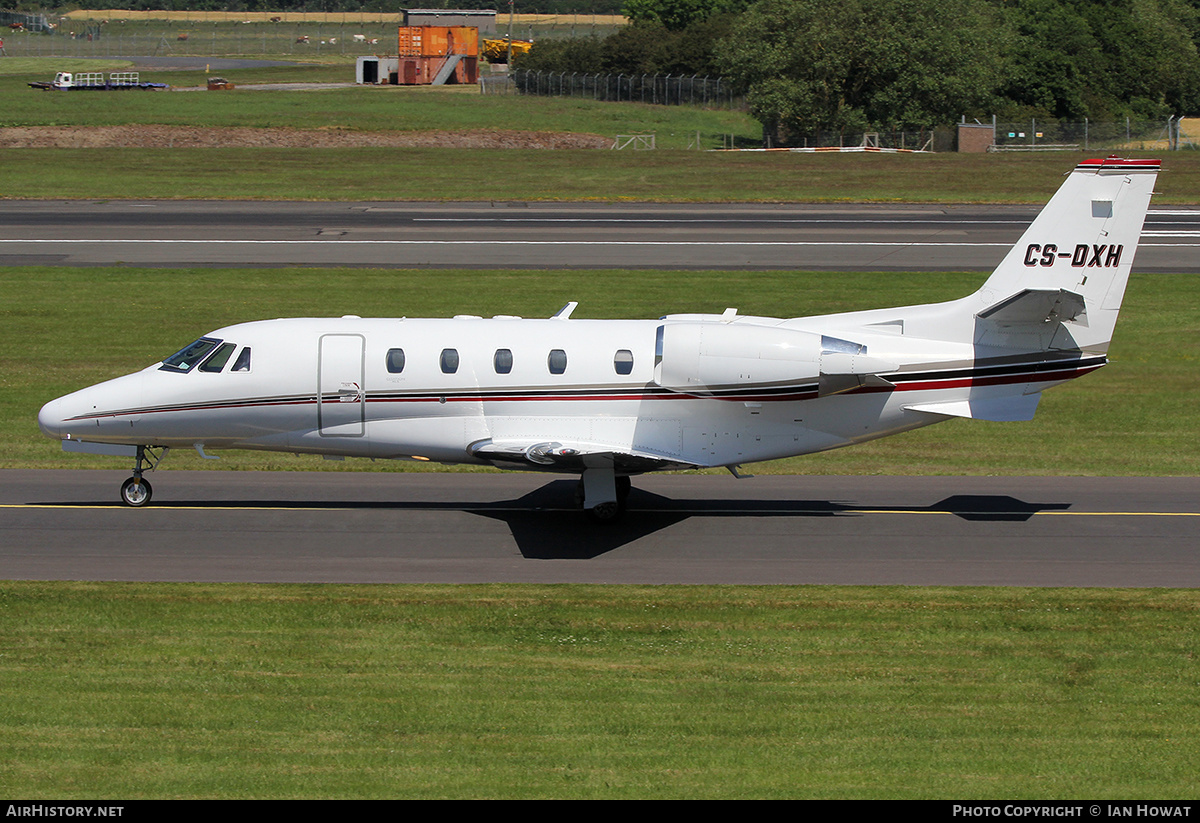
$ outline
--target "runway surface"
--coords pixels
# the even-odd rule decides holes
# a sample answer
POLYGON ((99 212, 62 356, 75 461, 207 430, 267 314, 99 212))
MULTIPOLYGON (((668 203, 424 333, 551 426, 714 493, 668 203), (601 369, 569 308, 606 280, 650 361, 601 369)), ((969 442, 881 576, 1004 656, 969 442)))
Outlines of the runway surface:
MULTIPOLYGON (((371 203, 76 201, 0 201, 0 265, 128 265, 158 267, 227 266, 326 266, 596 269, 601 268, 876 270, 880 271, 992 270, 1040 209, 1025 206, 763 205, 701 204, 697 205, 505 203, 371 203)), ((1135 263, 1136 271, 1200 272, 1200 208, 1151 211, 1135 263)))
POLYGON ((118 505, 117 489, 127 471, 0 471, 0 579, 313 582, 437 582, 841 584, 1200 587, 1200 478, 761 477, 739 480, 723 475, 665 475, 636 478, 626 517, 617 525, 595 525, 572 507, 574 480, 535 474, 439 474, 196 472, 157 472, 153 505, 140 510, 118 505))

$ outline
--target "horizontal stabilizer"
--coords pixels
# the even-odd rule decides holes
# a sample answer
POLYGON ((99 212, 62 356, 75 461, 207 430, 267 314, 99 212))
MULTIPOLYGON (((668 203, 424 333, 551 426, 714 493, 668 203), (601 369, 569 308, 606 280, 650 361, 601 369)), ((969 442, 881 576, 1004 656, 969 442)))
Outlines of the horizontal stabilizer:
POLYGON ((1052 290, 1026 289, 977 313, 977 317, 993 321, 1002 325, 1041 324, 1055 321, 1075 323, 1086 326, 1086 310, 1084 298, 1079 294, 1062 289, 1052 290))
POLYGON ((1026 395, 1009 395, 910 405, 903 408, 909 410, 941 415, 999 422, 1016 422, 1032 420, 1041 396, 1039 392, 1026 395))

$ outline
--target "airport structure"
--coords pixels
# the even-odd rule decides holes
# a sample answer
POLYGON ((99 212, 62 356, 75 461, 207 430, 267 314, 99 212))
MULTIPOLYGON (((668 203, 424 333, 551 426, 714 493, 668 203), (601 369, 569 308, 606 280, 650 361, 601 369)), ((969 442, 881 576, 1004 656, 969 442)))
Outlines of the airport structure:
POLYGON ((421 85, 472 84, 479 81, 479 29, 474 26, 446 26, 420 25, 399 27, 396 56, 367 56, 358 58, 356 65, 356 83, 368 85, 421 85))
POLYGON ((471 26, 486 34, 494 33, 496 29, 496 10, 464 9, 401 9, 401 24, 408 27, 421 26, 471 26))

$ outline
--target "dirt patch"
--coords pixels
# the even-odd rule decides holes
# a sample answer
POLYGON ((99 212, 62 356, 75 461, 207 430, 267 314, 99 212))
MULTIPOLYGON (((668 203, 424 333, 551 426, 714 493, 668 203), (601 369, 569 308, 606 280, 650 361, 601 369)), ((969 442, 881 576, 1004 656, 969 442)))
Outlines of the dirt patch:
POLYGON ((143 148, 230 147, 331 148, 382 147, 588 149, 607 149, 612 140, 599 135, 549 132, 527 132, 514 130, 418 131, 359 131, 343 129, 235 128, 211 128, 138 125, 134 126, 85 127, 0 127, 0 148, 96 148, 119 147, 143 148))

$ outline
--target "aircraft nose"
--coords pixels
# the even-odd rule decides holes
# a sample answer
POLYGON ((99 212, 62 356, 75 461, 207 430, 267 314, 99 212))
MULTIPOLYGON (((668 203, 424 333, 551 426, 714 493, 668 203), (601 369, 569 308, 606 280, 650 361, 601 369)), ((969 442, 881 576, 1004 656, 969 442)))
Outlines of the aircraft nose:
POLYGON ((46 436, 56 439, 62 439, 64 421, 63 408, 63 398, 59 398, 46 403, 40 410, 38 416, 38 426, 46 436))

